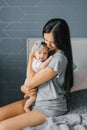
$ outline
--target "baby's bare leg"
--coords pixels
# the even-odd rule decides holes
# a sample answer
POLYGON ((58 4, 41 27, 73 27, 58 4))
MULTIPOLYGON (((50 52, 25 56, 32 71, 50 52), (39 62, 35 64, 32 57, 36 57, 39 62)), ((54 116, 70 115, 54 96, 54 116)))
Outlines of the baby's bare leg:
POLYGON ((28 112, 31 110, 29 109, 32 104, 33 104, 36 99, 36 95, 32 95, 34 96, 30 96, 29 100, 28 98, 25 104, 24 109, 27 113, 28 112))

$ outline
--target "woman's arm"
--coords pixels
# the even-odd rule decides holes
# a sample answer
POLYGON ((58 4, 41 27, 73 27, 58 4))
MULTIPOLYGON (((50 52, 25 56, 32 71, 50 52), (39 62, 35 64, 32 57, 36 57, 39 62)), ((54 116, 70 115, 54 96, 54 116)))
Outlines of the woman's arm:
POLYGON ((31 79, 30 83, 29 84, 30 87, 28 88, 34 88, 40 85, 41 84, 45 83, 46 82, 51 79, 57 75, 57 73, 51 69, 47 67, 41 70, 37 73, 34 75, 33 76, 31 79))
POLYGON ((29 61, 28 68, 28 72, 27 77, 29 89, 35 88, 35 87, 39 86, 39 85, 44 83, 51 79, 57 75, 57 72, 56 72, 51 69, 47 67, 41 70, 37 73, 34 72, 32 68, 32 64, 34 56, 34 54, 32 51, 29 56, 29 61))

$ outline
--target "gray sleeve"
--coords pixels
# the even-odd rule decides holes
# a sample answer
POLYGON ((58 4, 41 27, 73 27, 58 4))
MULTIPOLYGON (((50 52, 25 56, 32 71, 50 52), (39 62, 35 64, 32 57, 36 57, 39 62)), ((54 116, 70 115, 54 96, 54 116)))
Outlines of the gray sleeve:
POLYGON ((51 61, 48 66, 50 68, 59 74, 61 74, 66 68, 67 63, 67 59, 61 55, 56 55, 58 56, 53 57, 51 61))

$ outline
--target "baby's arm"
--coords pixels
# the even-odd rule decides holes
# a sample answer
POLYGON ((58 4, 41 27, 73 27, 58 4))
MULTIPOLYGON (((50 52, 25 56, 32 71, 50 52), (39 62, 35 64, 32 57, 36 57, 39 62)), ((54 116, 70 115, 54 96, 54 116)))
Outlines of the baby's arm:
POLYGON ((50 57, 39 65, 39 70, 44 69, 46 66, 47 68, 47 66, 50 62, 52 58, 52 56, 50 56, 50 57))

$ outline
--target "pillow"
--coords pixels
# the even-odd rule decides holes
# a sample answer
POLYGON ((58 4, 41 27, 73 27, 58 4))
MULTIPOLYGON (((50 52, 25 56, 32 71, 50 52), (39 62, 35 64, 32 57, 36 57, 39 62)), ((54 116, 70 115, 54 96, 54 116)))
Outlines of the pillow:
POLYGON ((74 71, 74 84, 72 88, 71 87, 71 92, 77 91, 80 90, 87 89, 87 69, 83 69, 85 70, 80 70, 74 71))
POLYGON ((79 68, 74 62, 73 64, 73 71, 75 71, 79 70, 79 68))

